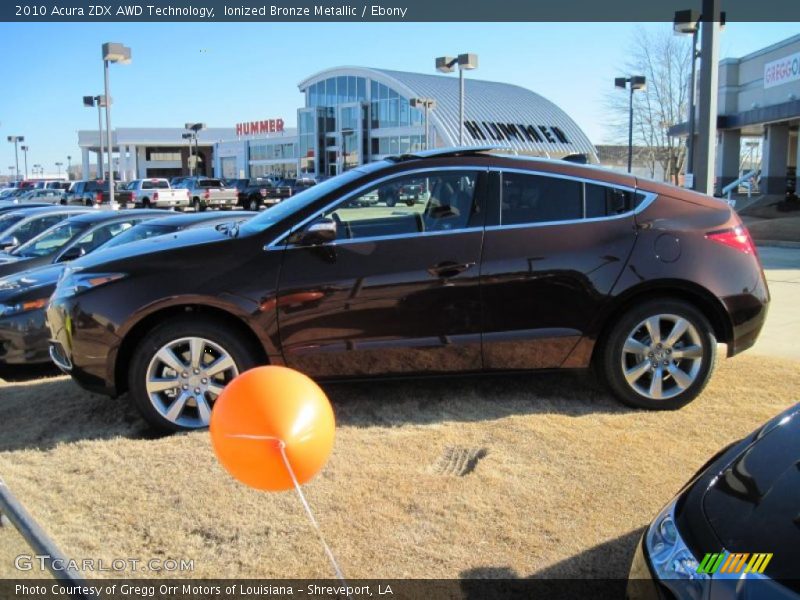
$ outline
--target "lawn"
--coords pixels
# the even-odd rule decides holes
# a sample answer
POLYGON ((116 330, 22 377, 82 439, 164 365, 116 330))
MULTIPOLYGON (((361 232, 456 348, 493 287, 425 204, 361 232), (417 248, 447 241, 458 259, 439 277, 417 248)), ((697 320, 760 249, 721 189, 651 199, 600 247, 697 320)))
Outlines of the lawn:
MULTIPOLYGON (((330 463, 304 490, 345 575, 351 578, 626 577, 633 548, 644 526, 711 454, 798 400, 800 373, 797 362, 744 355, 721 363, 705 394, 679 412, 649 413, 624 408, 580 374, 566 373, 525 376, 335 385, 326 387, 337 415, 337 437, 330 463)), ((246 489, 231 479, 215 462, 206 431, 155 439, 123 399, 114 401, 79 390, 67 377, 43 377, 30 381, 0 383, 0 475, 69 556, 110 560, 120 557, 194 559, 193 577, 332 577, 330 567, 294 493, 267 494, 246 489)), ((0 528, 0 577, 17 577, 12 558, 25 548, 13 528, 0 528)), ((154 576, 150 573, 125 573, 129 576, 154 576)))

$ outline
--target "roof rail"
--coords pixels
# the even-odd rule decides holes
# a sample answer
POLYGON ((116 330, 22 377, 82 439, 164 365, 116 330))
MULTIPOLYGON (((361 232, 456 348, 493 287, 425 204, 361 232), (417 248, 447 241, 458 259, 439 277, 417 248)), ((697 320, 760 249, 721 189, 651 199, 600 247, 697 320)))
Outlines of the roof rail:
POLYGON ((514 151, 508 147, 493 145, 485 145, 483 146, 457 147, 441 148, 412 153, 406 153, 398 155, 385 157, 387 161, 398 162, 426 158, 440 158, 470 156, 478 155, 490 152, 503 151, 514 151))

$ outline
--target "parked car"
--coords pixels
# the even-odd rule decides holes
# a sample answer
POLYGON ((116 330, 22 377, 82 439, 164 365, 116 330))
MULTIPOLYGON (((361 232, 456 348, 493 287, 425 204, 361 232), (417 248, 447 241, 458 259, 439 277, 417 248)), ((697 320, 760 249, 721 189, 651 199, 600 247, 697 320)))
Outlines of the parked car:
POLYGON ((5 253, 0 253, 0 278, 46 265, 67 262, 83 256, 95 250, 114 237, 140 222, 147 219, 163 216, 163 211, 149 209, 136 211, 86 211, 68 218, 35 237, 5 253))
POLYGON ((0 215, 0 251, 7 251, 24 243, 69 217, 86 211, 84 210, 59 206, 23 208, 0 215))
POLYGON ((190 177, 180 183, 179 186, 188 190, 189 192, 192 207, 197 211, 202 211, 208 208, 232 208, 237 205, 238 199, 236 192, 233 188, 226 188, 220 179, 204 177, 190 177))
POLYGON ((800 579, 797 574, 800 561, 800 533, 797 498, 800 493, 800 403, 777 416, 748 436, 720 450, 661 512, 645 531, 634 555, 628 587, 628 599, 668 598, 691 600, 705 598, 766 598, 784 600, 800 598, 800 579))
POLYGON ((232 228, 187 231, 78 260, 57 286, 48 311, 54 361, 83 386, 115 396, 125 392, 154 427, 176 430, 203 427, 218 393, 234 376, 259 363, 283 364, 318 378, 385 376, 596 367, 621 401, 643 409, 677 409, 695 398, 709 381, 718 341, 726 344, 730 357, 753 345, 764 322, 769 298, 766 281, 747 230, 727 203, 695 192, 622 174, 567 162, 488 154, 481 147, 402 156, 364 165, 323 182, 232 228), (352 208, 361 196, 377 196, 383 186, 395 186, 422 179, 430 191, 426 202, 390 210, 381 205, 352 208))
POLYGON ((49 204, 65 204, 65 194, 62 189, 54 188, 45 188, 41 189, 36 189, 28 191, 18 197, 19 203, 28 204, 31 202, 45 202, 49 204))
POLYGON ((222 214, 217 212, 211 213, 207 212, 201 213, 192 212, 179 214, 175 213, 168 217, 156 218, 139 224, 106 243, 101 249, 102 250, 133 242, 170 234, 187 229, 199 227, 211 227, 223 225, 232 225, 256 215, 258 213, 246 211, 239 211, 232 214, 228 213, 222 214))
POLYGON ((0 217, 5 213, 30 208, 47 207, 52 206, 48 203, 40 202, 30 202, 20 205, 18 201, 12 201, 0 200, 0 217))
MULTIPOLYGON (((0 278, 0 364, 29 364, 50 362, 48 350, 49 330, 46 325, 45 306, 68 262, 60 261, 55 263, 30 269, 0 278)), ((218 213, 170 213, 145 220, 131 226, 125 218, 120 219, 109 213, 92 213, 91 222, 104 224, 113 237, 101 245, 85 244, 81 247, 86 253, 100 252, 108 248, 171 233, 189 228, 206 226, 211 227, 225 223, 231 224, 252 216, 257 213, 240 212, 223 216, 218 213)), ((96 227, 90 235, 100 241, 99 231, 96 227)))
POLYGON ((116 195, 116 200, 121 207, 164 208, 185 208, 190 205, 189 192, 185 189, 172 189, 167 179, 149 178, 147 179, 135 179, 120 188, 116 195))
POLYGON ((92 206, 99 206, 103 204, 108 204, 110 199, 109 194, 109 185, 108 181, 102 180, 80 180, 75 182, 67 193, 65 199, 67 204, 71 205, 92 206))

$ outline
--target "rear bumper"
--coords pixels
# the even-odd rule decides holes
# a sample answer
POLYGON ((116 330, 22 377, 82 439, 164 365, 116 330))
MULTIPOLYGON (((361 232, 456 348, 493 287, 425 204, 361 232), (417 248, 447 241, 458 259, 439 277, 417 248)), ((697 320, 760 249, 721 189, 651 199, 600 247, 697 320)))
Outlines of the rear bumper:
POLYGON ((48 341, 50 333, 45 321, 45 312, 43 308, 0 319, 0 365, 48 363, 50 359, 48 352, 48 341))
POLYGON ((723 304, 730 319, 732 330, 732 338, 728 346, 728 356, 731 357, 746 350, 754 345, 763 327, 768 313, 770 298, 767 285, 762 276, 761 282, 752 290, 748 293, 744 293, 721 298, 723 304))

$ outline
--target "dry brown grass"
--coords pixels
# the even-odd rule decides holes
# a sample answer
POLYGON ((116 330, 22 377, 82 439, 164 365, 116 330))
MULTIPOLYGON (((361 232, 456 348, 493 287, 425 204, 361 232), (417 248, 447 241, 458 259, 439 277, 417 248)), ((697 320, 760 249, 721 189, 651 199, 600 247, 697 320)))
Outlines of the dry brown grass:
MULTIPOLYGON (((331 546, 348 577, 404 578, 521 576, 576 577, 624 577, 640 530, 712 453, 797 401, 800 379, 798 362, 744 356, 722 362, 708 390, 688 408, 672 413, 644 413, 622 407, 582 377, 568 373, 518 377, 338 385, 327 388, 337 413, 338 429, 334 453, 324 471, 304 488, 331 546), (475 470, 459 477, 465 463, 475 470)), ((206 432, 146 440, 145 427, 123 401, 111 401, 81 391, 64 377, 0 384, 0 474, 70 557, 194 558, 194 577, 330 577, 330 569, 293 493, 263 494, 238 485, 215 463, 206 432)), ((20 538, 7 529, 0 529, 0 577, 16 576, 11 560, 20 550, 20 538)))

